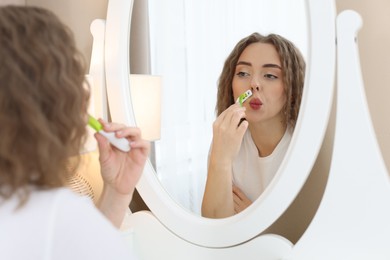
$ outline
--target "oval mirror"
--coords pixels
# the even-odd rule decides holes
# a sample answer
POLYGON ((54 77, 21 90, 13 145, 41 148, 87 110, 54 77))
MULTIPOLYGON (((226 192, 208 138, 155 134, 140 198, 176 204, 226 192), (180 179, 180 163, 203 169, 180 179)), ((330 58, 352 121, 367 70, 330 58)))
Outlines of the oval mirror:
POLYGON ((216 117, 215 110, 217 91, 217 82, 225 60, 239 40, 257 31, 262 34, 277 33, 292 41, 300 50, 306 59, 308 51, 308 37, 307 12, 304 0, 291 1, 287 0, 269 1, 264 0, 250 1, 243 4, 239 0, 227 1, 217 0, 212 4, 208 1, 185 1, 178 0, 169 2, 149 1, 149 13, 151 74, 163 76, 164 85, 162 99, 162 119, 161 140, 156 143, 155 168, 157 176, 164 188, 179 205, 199 216, 206 181, 208 153, 212 137, 212 125, 216 117), (175 15, 171 14, 175 9, 175 15))
MULTIPOLYGON (((232 4, 233 6, 222 21, 213 19, 213 14, 221 10, 210 4, 203 9, 195 11, 198 5, 189 5, 201 2, 209 3, 209 1, 178 1, 184 6, 186 22, 195 21, 187 17, 204 11, 209 14, 200 19, 204 29, 193 33, 185 30, 187 37, 185 42, 192 46, 203 48, 212 46, 215 51, 217 59, 213 60, 214 54, 203 61, 202 71, 206 71, 209 66, 213 71, 211 78, 210 99, 215 102, 215 90, 213 90, 224 59, 235 43, 241 38, 255 31, 263 33, 274 32, 281 34, 295 43, 306 56, 307 65, 305 87, 299 118, 287 153, 276 175, 263 194, 248 208, 239 214, 223 219, 208 219, 193 213, 194 209, 189 209, 178 202, 166 186, 162 185, 150 160, 145 167, 145 171, 137 187, 141 196, 156 217, 170 230, 182 239, 198 245, 209 247, 226 247, 236 245, 248 240, 261 233, 277 219, 289 206, 303 185, 313 165, 319 151, 325 132, 330 112, 333 89, 335 53, 335 36, 334 27, 335 11, 334 2, 325 0, 289 1, 268 1, 263 3, 252 0, 246 19, 254 26, 249 28, 240 28, 238 20, 233 19, 235 12, 241 11, 243 1, 217 1, 212 3, 224 3, 219 8, 223 9, 232 4), (266 16, 266 12, 263 13, 268 19, 260 19, 258 10, 262 10, 282 12, 282 16, 287 15, 292 7, 301 2, 303 18, 309 22, 302 29, 286 27, 288 22, 279 22, 277 14, 266 16), (199 46, 196 41, 204 31, 208 33, 199 46), (277 25, 276 29, 262 27, 270 21, 277 25), (226 37, 232 27, 234 34, 226 37), (275 4, 275 11, 269 8, 275 4), (214 32, 219 38, 212 38, 214 32), (288 10, 284 14, 281 10, 288 10), (221 52, 218 39, 221 43, 221 52)), ((128 55, 130 18, 120 18, 127 15, 126 8, 117 1, 110 1, 108 8, 105 42, 107 88, 112 120, 134 125, 134 119, 129 90, 129 66, 128 55), (110 61, 109 67, 106 61, 110 61)), ((202 101, 202 91, 187 92, 172 83, 175 88, 171 90, 189 96, 188 101, 197 104, 202 101)), ((215 103, 206 109, 204 116, 213 120, 215 103)), ((177 68, 178 72, 189 68, 187 63, 183 63, 183 67, 177 68)), ((164 79, 163 91, 171 84, 164 79)), ((168 98, 168 104, 175 104, 175 98, 168 98)), ((190 74, 196 85, 197 74, 190 74)), ((164 108, 162 117, 175 117, 176 115, 164 114, 164 108)), ((164 45, 165 41, 159 38, 159 44, 164 45)), ((162 141, 164 138, 164 125, 162 131, 162 141)), ((177 133, 182 134, 181 129, 177 129, 177 133)), ((209 143, 205 147, 207 155, 209 143)), ((170 24, 179 28, 179 24, 170 24)), ((161 3, 160 8, 167 7, 161 3)), ((131 10, 130 3, 127 10, 131 10)))

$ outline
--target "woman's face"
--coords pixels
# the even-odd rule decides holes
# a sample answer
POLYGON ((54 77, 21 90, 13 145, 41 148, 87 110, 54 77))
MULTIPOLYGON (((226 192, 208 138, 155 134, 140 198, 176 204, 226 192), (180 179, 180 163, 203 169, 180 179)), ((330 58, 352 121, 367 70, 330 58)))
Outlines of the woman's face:
POLYGON ((252 89, 253 95, 242 105, 246 107, 246 120, 250 123, 265 123, 280 122, 284 119, 282 110, 286 100, 286 96, 283 81, 281 63, 278 54, 275 48, 272 44, 262 43, 252 43, 244 49, 237 62, 232 84, 234 99, 235 100, 248 89, 252 89))

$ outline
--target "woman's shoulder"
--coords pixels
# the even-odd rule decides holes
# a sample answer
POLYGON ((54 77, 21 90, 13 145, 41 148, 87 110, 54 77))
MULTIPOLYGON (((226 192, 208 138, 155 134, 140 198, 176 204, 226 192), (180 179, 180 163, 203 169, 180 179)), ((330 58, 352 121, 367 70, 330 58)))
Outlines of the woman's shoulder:
POLYGON ((66 202, 72 204, 89 204, 93 205, 93 202, 89 197, 79 194, 68 188, 64 187, 65 188, 61 188, 55 189, 51 191, 52 195, 57 201, 62 203, 66 202))
POLYGON ((65 187, 63 188, 58 188, 43 190, 31 190, 26 206, 34 206, 35 208, 39 207, 43 207, 47 209, 55 210, 57 209, 56 204, 60 204, 63 209, 68 207, 70 208, 77 205, 84 205, 93 204, 91 199, 87 198, 89 197, 82 196, 65 187))
POLYGON ((53 240, 58 241, 68 240, 68 246, 75 247, 80 244, 86 245, 80 252, 67 252, 62 242, 54 245, 57 249, 53 254, 57 257, 63 257, 60 259, 75 259, 86 252, 95 259, 107 259, 113 257, 112 259, 134 259, 130 257, 130 250, 124 246, 124 240, 121 234, 103 214, 97 209, 92 200, 88 197, 80 195, 68 189, 59 189, 55 191, 56 199, 53 223, 56 223, 53 234, 53 240), (113 253, 111 249, 116 250, 113 253))

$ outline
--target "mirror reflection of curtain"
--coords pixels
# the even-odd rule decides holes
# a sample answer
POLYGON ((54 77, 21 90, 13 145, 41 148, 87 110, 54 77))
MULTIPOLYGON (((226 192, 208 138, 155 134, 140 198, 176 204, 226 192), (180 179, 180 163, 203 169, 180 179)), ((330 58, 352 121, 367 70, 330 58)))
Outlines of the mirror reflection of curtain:
POLYGON ((209 148, 212 138, 212 124, 215 119, 215 109, 218 78, 223 66, 224 61, 234 46, 239 40, 255 31, 265 34, 272 32, 280 34, 294 42, 301 50, 304 56, 307 57, 307 19, 304 0, 282 0, 272 1, 250 0, 243 1, 239 0, 149 0, 148 4, 150 33, 151 67, 151 74, 158 75, 163 75, 161 140, 156 142, 156 171, 159 179, 164 187, 174 200, 187 209, 199 214, 207 172, 207 160, 209 148))

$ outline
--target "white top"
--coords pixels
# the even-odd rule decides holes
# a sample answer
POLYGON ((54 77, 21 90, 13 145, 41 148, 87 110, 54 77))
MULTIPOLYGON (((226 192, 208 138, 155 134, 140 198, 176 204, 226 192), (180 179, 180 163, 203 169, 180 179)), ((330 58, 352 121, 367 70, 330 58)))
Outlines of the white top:
POLYGON ((285 155, 290 143, 292 135, 292 130, 287 129, 284 135, 270 156, 263 157, 259 157, 257 148, 251 136, 249 128, 244 135, 240 150, 236 158, 233 163, 233 183, 244 192, 245 195, 252 201, 256 200, 266 188, 275 175, 285 155))
POLYGON ((69 190, 64 188, 44 191, 33 191, 26 204, 17 209, 18 201, 15 196, 8 200, 4 201, 0 199, 0 259, 14 260, 25 259, 53 260, 110 259, 136 259, 125 244, 125 240, 120 233, 95 207, 90 199, 86 197, 81 197, 69 190))

